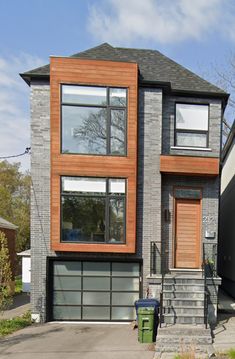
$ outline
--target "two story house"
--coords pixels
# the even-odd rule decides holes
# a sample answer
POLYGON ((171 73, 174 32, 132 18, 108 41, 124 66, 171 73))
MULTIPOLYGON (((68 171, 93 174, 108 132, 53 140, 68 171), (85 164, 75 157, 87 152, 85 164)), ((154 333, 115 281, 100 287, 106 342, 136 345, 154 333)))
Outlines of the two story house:
POLYGON ((31 287, 32 317, 38 321, 64 320, 127 321, 135 319, 134 301, 146 295, 161 299, 161 321, 167 323, 204 323, 208 316, 210 321, 216 320, 218 278, 213 270, 212 279, 205 280, 204 263, 212 263, 216 258, 220 172, 221 129, 222 119, 228 96, 225 92, 204 80, 157 51, 114 47, 105 43, 96 47, 69 57, 50 56, 50 64, 21 74, 31 89, 31 171, 32 177, 31 232, 32 280, 31 287))

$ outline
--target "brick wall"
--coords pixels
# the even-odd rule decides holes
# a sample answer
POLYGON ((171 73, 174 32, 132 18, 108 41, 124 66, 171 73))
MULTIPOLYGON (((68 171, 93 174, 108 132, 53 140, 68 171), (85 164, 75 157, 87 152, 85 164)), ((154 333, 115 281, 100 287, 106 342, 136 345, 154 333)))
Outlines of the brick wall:
POLYGON ((160 240, 161 236, 161 176, 159 170, 159 157, 161 152, 162 100, 162 91, 159 89, 144 88, 139 90, 139 124, 138 131, 139 135, 138 140, 138 198, 137 221, 137 230, 138 242, 142 242, 142 257, 144 258, 143 267, 143 278, 144 294, 146 289, 146 277, 150 271, 150 242, 154 240, 160 240))

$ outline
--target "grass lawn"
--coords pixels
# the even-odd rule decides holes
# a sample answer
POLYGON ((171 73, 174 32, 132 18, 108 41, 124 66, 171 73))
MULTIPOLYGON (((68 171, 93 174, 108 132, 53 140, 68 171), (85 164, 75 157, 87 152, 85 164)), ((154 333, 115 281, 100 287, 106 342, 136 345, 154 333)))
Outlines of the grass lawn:
POLYGON ((15 294, 20 294, 22 291, 22 280, 21 276, 17 276, 16 278, 15 276, 15 294))
POLYGON ((27 313, 20 317, 16 317, 12 319, 4 319, 0 320, 0 337, 2 337, 12 333, 18 330, 26 327, 32 324, 31 319, 31 314, 29 310, 27 313))

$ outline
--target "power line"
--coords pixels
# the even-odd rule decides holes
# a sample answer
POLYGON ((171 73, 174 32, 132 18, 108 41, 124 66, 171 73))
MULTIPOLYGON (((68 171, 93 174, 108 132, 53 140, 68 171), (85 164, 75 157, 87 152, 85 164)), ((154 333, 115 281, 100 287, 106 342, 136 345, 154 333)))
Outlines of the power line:
POLYGON ((22 156, 26 154, 30 154, 31 147, 26 147, 25 151, 22 153, 15 155, 4 156, 0 157, 0 159, 6 159, 18 157, 22 156))

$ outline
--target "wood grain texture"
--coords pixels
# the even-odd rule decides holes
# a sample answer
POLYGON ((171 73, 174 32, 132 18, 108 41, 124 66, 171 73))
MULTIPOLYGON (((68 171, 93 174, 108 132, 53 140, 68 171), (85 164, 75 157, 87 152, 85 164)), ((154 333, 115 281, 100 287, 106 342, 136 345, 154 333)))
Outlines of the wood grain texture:
POLYGON ((133 63, 91 60, 83 59, 52 57, 50 67, 51 107, 51 249, 57 251, 90 252, 135 253, 136 243, 136 208, 137 164, 137 110, 138 88, 138 69, 137 64, 133 63), (127 129, 127 157, 60 154, 60 148, 61 129, 60 120, 60 90, 61 84, 67 84, 94 85, 124 87, 128 88, 127 129), (96 244, 60 243, 60 176, 64 175, 79 176, 110 177, 127 178, 126 223, 126 243, 117 245, 113 244, 96 244))
POLYGON ((191 176, 195 175, 200 176, 215 176, 219 175, 219 158, 198 157, 186 156, 160 155, 160 172, 164 173, 175 174, 189 175, 191 176))
POLYGON ((176 199, 175 202, 175 268, 189 268, 195 269, 200 267, 200 258, 201 236, 201 200, 187 199, 176 199))

